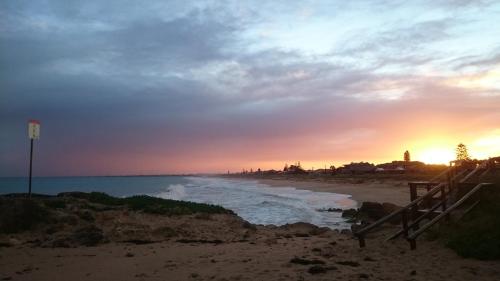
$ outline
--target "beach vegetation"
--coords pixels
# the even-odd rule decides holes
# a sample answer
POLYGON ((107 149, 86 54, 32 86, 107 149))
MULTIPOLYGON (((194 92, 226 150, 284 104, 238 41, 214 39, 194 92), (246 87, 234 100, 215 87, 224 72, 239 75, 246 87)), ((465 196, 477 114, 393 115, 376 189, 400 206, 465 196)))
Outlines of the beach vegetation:
POLYGON ((407 149, 404 153, 404 160, 405 162, 409 162, 411 161, 410 154, 408 150, 407 149))
POLYGON ((50 219, 50 214, 45 206, 34 200, 29 200, 24 198, 20 199, 2 198, 0 201, 0 233, 18 233, 24 231, 33 229, 38 224, 46 222, 50 219))
POLYGON ((109 206, 126 206, 135 211, 142 211, 149 213, 167 215, 180 215, 200 213, 217 214, 235 214, 231 211, 220 206, 208 204, 159 198, 145 195, 138 195, 129 197, 121 198, 114 197, 102 192, 93 192, 87 193, 79 192, 77 193, 71 193, 70 196, 87 200, 91 203, 99 204, 109 206))
POLYGON ((496 260, 500 259, 500 215, 500 203, 500 185, 497 184, 488 188, 484 188, 479 196, 480 203, 474 208, 460 219, 438 227, 431 232, 428 237, 441 240, 448 247, 452 249, 460 255, 467 258, 474 258, 482 260, 496 260))
POLYGON ((462 143, 461 143, 457 145, 456 150, 456 160, 465 161, 470 160, 470 158, 467 147, 462 143))

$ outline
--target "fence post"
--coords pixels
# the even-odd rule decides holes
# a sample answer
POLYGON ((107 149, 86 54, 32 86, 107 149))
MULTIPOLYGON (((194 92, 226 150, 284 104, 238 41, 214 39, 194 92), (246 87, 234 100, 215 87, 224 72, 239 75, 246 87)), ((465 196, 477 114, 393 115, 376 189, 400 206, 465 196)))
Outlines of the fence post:
POLYGON ((409 233, 408 226, 408 210, 406 209, 404 209, 402 213, 402 221, 403 233, 405 237, 406 238, 407 238, 409 233))
MULTIPOLYGON (((441 193, 441 200, 442 210, 443 212, 446 211, 447 207, 446 201, 447 199, 445 186, 443 184, 440 189, 441 193)), ((446 217, 447 221, 449 219, 449 215, 447 215, 446 217)))
POLYGON ((410 182, 409 184, 410 190, 410 202, 411 202, 417 199, 417 188, 415 183, 410 182))
POLYGON ((410 242, 410 246, 411 250, 415 250, 416 248, 416 240, 414 239, 410 239, 409 242, 410 242))
POLYGON ((358 235, 358 239, 360 248, 364 248, 365 246, 365 240, 363 235, 358 235))

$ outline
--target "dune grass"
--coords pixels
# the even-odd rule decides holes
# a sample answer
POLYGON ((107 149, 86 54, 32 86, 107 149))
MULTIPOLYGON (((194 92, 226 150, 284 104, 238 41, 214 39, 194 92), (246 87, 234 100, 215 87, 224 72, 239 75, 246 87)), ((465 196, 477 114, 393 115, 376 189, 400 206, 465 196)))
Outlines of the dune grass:
POLYGON ((140 195, 123 198, 117 198, 101 192, 93 192, 89 193, 72 193, 70 197, 73 197, 85 199, 92 203, 102 204, 108 206, 126 206, 135 211, 143 211, 149 213, 167 215, 181 215, 198 213, 221 214, 234 214, 232 211, 216 205, 207 204, 165 199, 144 195, 140 195))
POLYGON ((462 219, 439 227, 430 235, 443 241, 447 247, 451 248, 460 255, 467 258, 473 258, 483 260, 496 260, 500 258, 500 185, 496 184, 493 186, 485 188, 479 193, 480 204, 476 206, 473 210, 465 215, 462 219))
POLYGON ((32 229, 35 226, 41 223, 47 222, 50 218, 50 214, 45 206, 34 200, 29 200, 24 198, 16 199, 8 199, 0 198, 0 233, 16 233, 32 229))

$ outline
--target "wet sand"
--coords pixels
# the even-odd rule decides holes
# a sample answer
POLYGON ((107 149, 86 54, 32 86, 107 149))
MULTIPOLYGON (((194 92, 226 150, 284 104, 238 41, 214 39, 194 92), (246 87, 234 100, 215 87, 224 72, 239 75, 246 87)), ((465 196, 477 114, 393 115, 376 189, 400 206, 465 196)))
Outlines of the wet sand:
POLYGON ((359 183, 355 183, 347 181, 330 181, 326 182, 297 180, 275 179, 258 179, 259 182, 270 186, 279 187, 295 187, 295 188, 321 192, 330 192, 351 195, 353 200, 357 201, 359 203, 366 201, 379 202, 387 202, 402 206, 408 204, 410 201, 410 194, 407 182, 390 180, 380 181, 364 181, 359 183))

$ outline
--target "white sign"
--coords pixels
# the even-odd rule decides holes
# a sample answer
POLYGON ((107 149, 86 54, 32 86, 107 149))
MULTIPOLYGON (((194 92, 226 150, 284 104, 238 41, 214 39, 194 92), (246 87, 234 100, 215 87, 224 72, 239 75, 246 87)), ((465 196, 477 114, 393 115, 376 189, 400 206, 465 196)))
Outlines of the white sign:
POLYGON ((39 139, 40 133, 40 122, 37 120, 29 120, 29 124, 28 128, 29 138, 32 139, 39 139))

